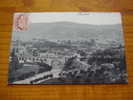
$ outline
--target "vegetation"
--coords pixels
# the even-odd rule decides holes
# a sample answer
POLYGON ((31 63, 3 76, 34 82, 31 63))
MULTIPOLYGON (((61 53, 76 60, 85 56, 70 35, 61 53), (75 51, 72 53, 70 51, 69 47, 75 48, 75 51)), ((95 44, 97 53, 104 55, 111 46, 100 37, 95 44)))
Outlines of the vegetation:
POLYGON ((68 60, 65 64, 65 66, 60 74, 61 78, 61 80, 65 81, 69 83, 77 83, 75 82, 82 83, 116 83, 121 83, 121 82, 125 83, 127 82, 126 80, 127 76, 125 66, 125 58, 126 57, 122 56, 123 49, 122 47, 118 47, 112 48, 111 47, 104 50, 98 50, 92 53, 87 59, 87 65, 86 67, 87 69, 84 68, 85 64, 81 62, 86 62, 82 60, 83 61, 75 60, 78 58, 74 57, 69 59, 68 60))

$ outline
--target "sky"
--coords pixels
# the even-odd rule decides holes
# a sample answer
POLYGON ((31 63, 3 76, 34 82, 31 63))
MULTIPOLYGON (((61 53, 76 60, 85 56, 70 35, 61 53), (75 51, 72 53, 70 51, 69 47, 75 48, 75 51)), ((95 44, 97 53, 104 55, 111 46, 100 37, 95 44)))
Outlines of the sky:
POLYGON ((96 13, 92 12, 47 12, 43 13, 26 13, 30 15, 29 18, 31 23, 48 23, 65 21, 78 23, 85 24, 103 25, 110 24, 121 24, 121 14, 116 12, 114 13, 115 12, 106 13, 108 12, 103 13, 105 12, 94 12, 96 13))

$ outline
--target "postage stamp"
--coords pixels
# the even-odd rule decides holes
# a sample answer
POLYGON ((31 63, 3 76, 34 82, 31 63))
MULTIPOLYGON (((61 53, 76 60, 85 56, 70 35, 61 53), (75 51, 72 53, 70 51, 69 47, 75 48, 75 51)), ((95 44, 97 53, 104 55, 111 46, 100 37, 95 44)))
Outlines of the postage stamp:
POLYGON ((14 26, 13 24, 14 28, 14 31, 18 31, 16 32, 21 31, 26 31, 28 29, 29 23, 29 14, 23 13, 16 13, 14 17, 14 26))

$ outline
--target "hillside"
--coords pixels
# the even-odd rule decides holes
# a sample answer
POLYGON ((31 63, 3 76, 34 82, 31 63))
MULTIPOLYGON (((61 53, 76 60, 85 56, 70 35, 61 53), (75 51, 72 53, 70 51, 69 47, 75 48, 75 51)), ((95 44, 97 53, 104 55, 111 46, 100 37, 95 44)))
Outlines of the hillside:
POLYGON ((68 22, 57 22, 53 23, 32 23, 27 31, 23 32, 14 32, 13 38, 14 37, 18 37, 23 40, 30 40, 34 38, 39 38, 51 40, 53 41, 58 40, 83 40, 94 39, 98 39, 99 41, 108 40, 118 40, 118 41, 122 40, 122 34, 121 25, 117 24, 113 25, 95 25, 83 24, 68 22))

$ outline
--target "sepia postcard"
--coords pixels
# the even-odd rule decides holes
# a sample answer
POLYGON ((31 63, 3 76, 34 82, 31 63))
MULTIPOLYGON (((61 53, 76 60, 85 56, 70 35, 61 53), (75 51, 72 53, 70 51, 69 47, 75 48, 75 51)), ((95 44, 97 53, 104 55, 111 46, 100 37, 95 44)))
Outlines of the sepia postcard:
POLYGON ((14 19, 10 51, 9 64, 9 76, 8 83, 11 84, 99 84, 124 83, 128 83, 127 77, 127 73, 125 57, 124 42, 122 25, 121 14, 117 12, 45 12, 41 13, 14 13, 14 19))

